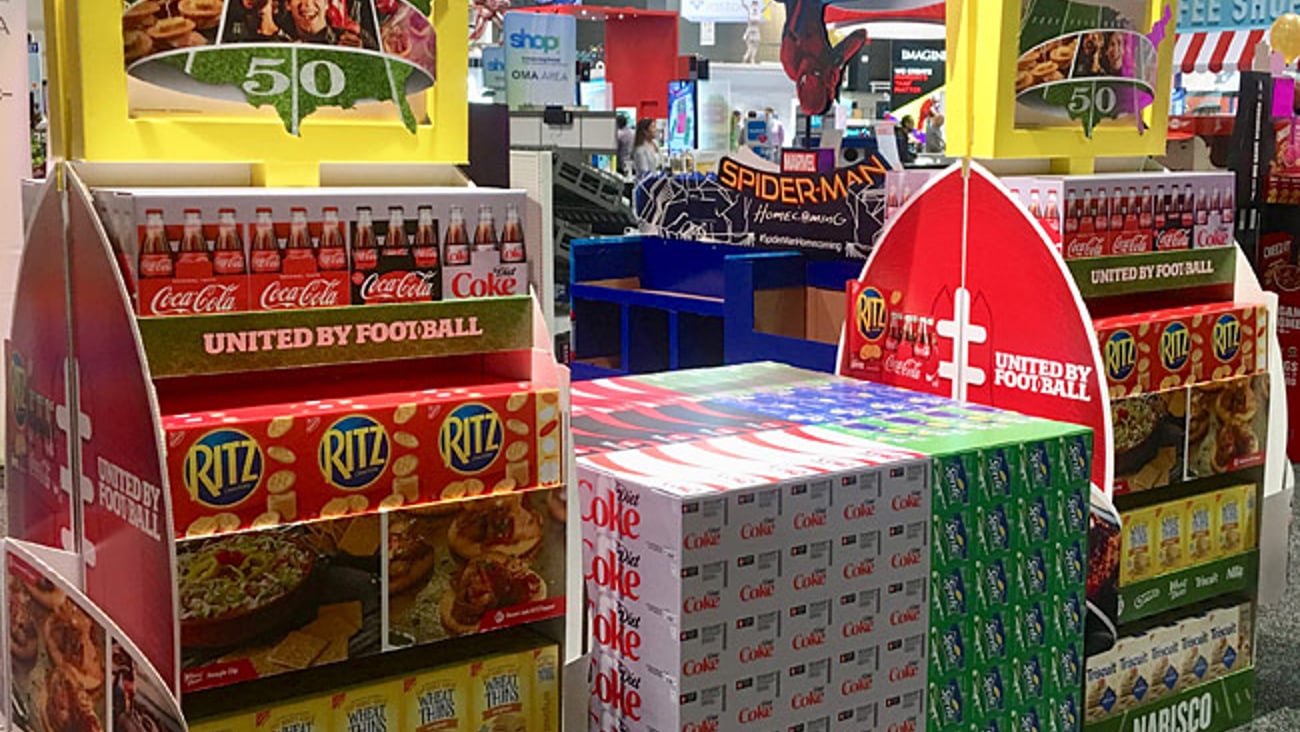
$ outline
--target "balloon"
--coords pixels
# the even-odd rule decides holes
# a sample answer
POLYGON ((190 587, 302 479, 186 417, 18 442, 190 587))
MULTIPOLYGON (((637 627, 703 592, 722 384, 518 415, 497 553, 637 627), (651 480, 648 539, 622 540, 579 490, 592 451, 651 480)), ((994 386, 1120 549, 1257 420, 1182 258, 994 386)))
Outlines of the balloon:
POLYGON ((1295 13, 1286 13, 1275 20, 1271 27, 1269 36, 1270 44, 1273 50, 1281 53, 1288 64, 1290 64, 1300 57, 1300 16, 1295 13))

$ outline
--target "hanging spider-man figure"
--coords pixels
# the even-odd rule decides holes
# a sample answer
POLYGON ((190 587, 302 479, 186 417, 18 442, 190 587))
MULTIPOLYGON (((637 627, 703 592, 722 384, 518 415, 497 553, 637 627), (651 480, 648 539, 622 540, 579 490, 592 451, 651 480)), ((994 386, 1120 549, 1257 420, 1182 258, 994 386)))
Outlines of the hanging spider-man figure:
POLYGON ((867 39, 865 30, 858 29, 832 48, 824 20, 824 0, 781 0, 786 8, 786 19, 782 35, 781 60, 788 77, 795 82, 801 108, 806 114, 824 114, 837 96, 844 65, 862 49, 867 39))

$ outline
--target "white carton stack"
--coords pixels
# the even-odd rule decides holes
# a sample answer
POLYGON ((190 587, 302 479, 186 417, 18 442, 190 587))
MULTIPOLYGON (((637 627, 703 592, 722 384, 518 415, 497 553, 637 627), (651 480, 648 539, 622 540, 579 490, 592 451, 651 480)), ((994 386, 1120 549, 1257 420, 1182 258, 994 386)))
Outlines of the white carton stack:
POLYGON ((924 727, 929 571, 929 460, 917 454, 838 434, 830 439, 793 430, 720 438, 596 456, 579 461, 584 573, 595 649, 591 660, 591 729, 657 732, 752 732, 901 729, 924 727))

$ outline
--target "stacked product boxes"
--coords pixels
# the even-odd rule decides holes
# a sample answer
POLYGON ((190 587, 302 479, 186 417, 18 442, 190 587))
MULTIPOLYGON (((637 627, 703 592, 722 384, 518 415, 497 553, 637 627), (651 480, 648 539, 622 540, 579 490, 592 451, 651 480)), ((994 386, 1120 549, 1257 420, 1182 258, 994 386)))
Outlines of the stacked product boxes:
POLYGON ((436 188, 350 189, 344 192, 321 189, 204 189, 200 196, 191 189, 140 189, 96 189, 95 202, 140 316, 167 316, 428 301, 527 293, 528 274, 522 215, 526 200, 522 191, 436 188))
POLYGON ((1090 435, 1086 430, 872 384, 760 364, 582 384, 575 391, 574 419, 593 431, 579 464, 587 586, 598 648, 593 665, 593 728, 607 729, 633 722, 648 730, 737 729, 746 726, 870 729, 966 729, 996 720, 1043 729, 1075 729, 1080 722, 1090 435), (651 704, 670 690, 679 694, 679 708, 651 704), (675 577, 671 587, 644 584, 644 577, 675 577), (681 645, 661 647, 646 638, 680 637, 681 645), (757 605, 754 589, 769 586, 772 594, 757 605))

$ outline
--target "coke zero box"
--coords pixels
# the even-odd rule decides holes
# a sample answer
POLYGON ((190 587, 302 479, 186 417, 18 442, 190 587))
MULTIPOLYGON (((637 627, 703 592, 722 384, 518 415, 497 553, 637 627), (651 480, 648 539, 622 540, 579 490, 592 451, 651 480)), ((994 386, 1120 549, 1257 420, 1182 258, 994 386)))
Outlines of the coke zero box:
POLYGON ((559 484, 562 449, 558 392, 523 382, 510 382, 465 388, 372 394, 351 398, 262 405, 202 413, 166 415, 163 420, 177 536, 194 536, 448 500, 559 484))

